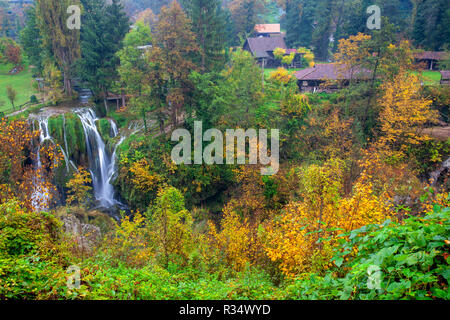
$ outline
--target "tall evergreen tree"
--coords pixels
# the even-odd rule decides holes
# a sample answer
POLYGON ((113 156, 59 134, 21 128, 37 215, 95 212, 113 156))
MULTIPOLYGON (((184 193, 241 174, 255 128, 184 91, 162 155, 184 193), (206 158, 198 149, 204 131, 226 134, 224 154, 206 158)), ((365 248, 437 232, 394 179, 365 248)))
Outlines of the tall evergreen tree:
POLYGON ((253 32, 255 24, 257 24, 259 19, 258 16, 264 12, 264 8, 265 2, 262 0, 233 0, 229 5, 233 20, 235 29, 235 30, 239 36, 244 37, 248 35, 253 32))
POLYGON ((335 0, 317 0, 315 10, 315 27, 312 36, 312 42, 315 54, 318 60, 322 61, 326 61, 329 56, 330 38, 332 34, 332 20, 335 13, 335 0))
POLYGON ((450 3, 446 0, 423 0, 421 1, 417 1, 416 6, 415 15, 413 18, 414 23, 413 28, 412 37, 417 45, 430 50, 439 50, 448 49, 450 40, 450 3))
POLYGON ((220 70, 223 68, 225 59, 225 45, 227 44, 225 14, 221 7, 221 0, 184 0, 183 3, 188 16, 192 22, 192 30, 196 35, 198 44, 201 49, 201 59, 200 64, 202 72, 209 72, 215 70, 220 70))
POLYGON ((26 12, 26 16, 27 20, 25 28, 21 31, 20 36, 20 42, 22 46, 24 51, 28 57, 31 64, 35 66, 39 74, 42 72, 43 68, 42 38, 39 31, 36 14, 36 9, 34 6, 29 8, 26 12))
POLYGON ((285 19, 286 35, 286 42, 289 47, 296 47, 300 46, 305 47, 310 47, 312 39, 315 8, 315 2, 306 0, 286 0, 286 15, 285 19))
POLYGON ((83 80, 88 82, 95 94, 106 93, 110 89, 113 82, 117 77, 117 67, 119 64, 119 59, 115 54, 121 49, 122 41, 129 29, 129 23, 121 5, 117 0, 113 0, 112 5, 106 5, 105 0, 81 0, 84 8, 82 18, 81 41, 81 58, 78 63, 78 71, 80 76, 83 80))

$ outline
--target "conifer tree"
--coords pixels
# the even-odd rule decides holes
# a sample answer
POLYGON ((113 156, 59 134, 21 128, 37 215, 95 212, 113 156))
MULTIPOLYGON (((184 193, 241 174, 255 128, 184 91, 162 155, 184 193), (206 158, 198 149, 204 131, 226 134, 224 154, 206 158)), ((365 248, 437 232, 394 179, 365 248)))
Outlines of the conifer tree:
POLYGON ((39 30, 37 22, 36 11, 36 7, 30 7, 26 12, 27 22, 25 28, 21 31, 20 36, 20 42, 26 55, 28 56, 30 63, 36 67, 38 72, 41 73, 43 68, 42 39, 39 30))
POLYGON ((304 47, 310 47, 313 33, 314 13, 314 9, 315 5, 314 2, 303 0, 286 0, 286 15, 285 19, 286 31, 286 42, 289 47, 295 47, 299 46, 304 47))
POLYGON ((118 0, 113 0, 112 5, 106 5, 105 0, 82 0, 84 11, 82 17, 81 44, 81 49, 82 55, 78 65, 78 70, 82 79, 88 82, 95 93, 107 93, 111 86, 113 81, 117 79, 117 73, 116 69, 119 64, 119 59, 115 54, 121 49, 122 41, 129 29, 129 23, 121 5, 118 0))
POLYGON ((201 59, 200 64, 202 72, 208 72, 214 70, 219 70, 223 68, 225 55, 224 54, 225 46, 227 42, 225 33, 226 29, 225 14, 221 7, 221 0, 184 0, 183 3, 188 16, 192 22, 192 29, 196 36, 198 44, 201 49, 201 59))

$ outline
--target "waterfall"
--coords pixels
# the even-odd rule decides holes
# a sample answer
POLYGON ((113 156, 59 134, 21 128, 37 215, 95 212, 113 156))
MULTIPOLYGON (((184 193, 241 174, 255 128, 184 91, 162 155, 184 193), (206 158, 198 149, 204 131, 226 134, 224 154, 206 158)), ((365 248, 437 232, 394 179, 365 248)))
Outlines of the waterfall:
POLYGON ((48 188, 46 188, 45 183, 44 177, 42 175, 43 170, 42 163, 40 155, 40 151, 42 144, 46 141, 51 139, 48 128, 48 118, 38 118, 39 125, 40 137, 39 145, 37 149, 37 153, 36 166, 37 170, 35 171, 35 175, 33 181, 33 192, 31 197, 33 209, 37 212, 40 211, 47 210, 49 206, 50 197, 48 188))
POLYGON ((449 169, 450 169, 450 158, 448 158, 441 166, 439 169, 431 173, 430 177, 432 186, 436 186, 443 172, 449 169))
MULTIPOLYGON (((84 108, 82 109, 76 109, 75 112, 79 117, 81 121, 85 135, 86 144, 89 162, 90 170, 92 178, 95 197, 102 207, 108 209, 121 204, 114 198, 115 192, 111 183, 116 171, 116 151, 119 144, 116 146, 112 155, 108 154, 105 144, 97 128, 96 123, 99 120, 93 110, 89 108, 84 108)), ((116 126, 113 134, 117 137, 118 131, 116 126)), ((114 128, 115 124, 111 127, 114 128)))
POLYGON ((115 122, 111 120, 109 120, 111 127, 111 133, 110 133, 112 137, 117 137, 119 133, 117 126, 115 122))

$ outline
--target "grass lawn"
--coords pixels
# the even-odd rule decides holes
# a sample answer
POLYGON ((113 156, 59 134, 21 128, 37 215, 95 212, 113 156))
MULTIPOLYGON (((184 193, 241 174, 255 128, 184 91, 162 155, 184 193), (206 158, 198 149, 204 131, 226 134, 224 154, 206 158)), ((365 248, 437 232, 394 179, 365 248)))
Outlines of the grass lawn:
POLYGON ((432 85, 439 84, 441 80, 441 73, 438 71, 424 71, 423 70, 422 75, 424 79, 424 84, 428 85, 432 85))
POLYGON ((7 97, 6 90, 7 86, 12 86, 17 92, 17 99, 15 103, 16 107, 22 105, 30 100, 31 95, 36 95, 39 93, 32 86, 32 75, 27 65, 23 71, 18 74, 14 75, 9 75, 8 72, 12 69, 12 65, 0 64, 0 111, 5 113, 9 113, 13 111, 11 104, 7 97))

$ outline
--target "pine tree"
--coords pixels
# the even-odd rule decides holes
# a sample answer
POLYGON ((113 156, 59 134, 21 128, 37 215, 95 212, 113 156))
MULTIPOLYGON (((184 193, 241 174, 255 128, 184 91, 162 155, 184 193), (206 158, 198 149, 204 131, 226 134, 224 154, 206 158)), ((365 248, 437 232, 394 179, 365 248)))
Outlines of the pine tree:
POLYGON ((82 16, 81 47, 82 56, 78 64, 78 70, 80 75, 83 80, 88 82, 93 90, 97 94, 102 93, 106 94, 113 82, 118 77, 116 69, 119 64, 119 59, 115 54, 121 49, 122 41, 128 31, 129 27, 128 20, 118 0, 114 0, 111 5, 107 6, 104 0, 82 0, 84 11, 82 16))
POLYGON ((261 0, 233 0, 230 4, 230 9, 235 29, 238 35, 244 37, 248 35, 253 32, 255 24, 259 23, 258 22, 258 16, 264 12, 264 7, 265 3, 261 0))
POLYGON ((314 52, 318 60, 322 61, 326 61, 328 58, 328 52, 330 44, 330 37, 332 34, 332 20, 334 13, 334 0, 316 0, 315 17, 315 27, 312 36, 312 41, 314 49, 314 52))
POLYGON ((37 68, 38 73, 41 73, 43 68, 42 40, 37 23, 36 11, 36 7, 30 7, 26 12, 27 22, 25 28, 21 31, 20 36, 20 42, 22 46, 24 51, 28 57, 31 64, 37 68))
POLYGON ((286 0, 286 13, 285 22, 287 34, 286 35, 286 42, 289 47, 295 47, 299 46, 304 47, 310 47, 312 39, 315 8, 315 4, 313 1, 301 0, 286 0))
POLYGON ((196 36, 199 47, 202 49, 200 66, 203 73, 222 69, 224 65, 226 38, 226 29, 225 14, 221 8, 221 0, 184 0, 183 3, 188 16, 192 22, 192 29, 196 36))
POLYGON ((415 11, 416 16, 413 16, 414 25, 413 26, 412 37, 417 45, 430 50, 438 50, 447 49, 450 45, 449 41, 450 37, 450 5, 448 1, 444 0, 426 0, 416 3, 417 7, 415 11))

